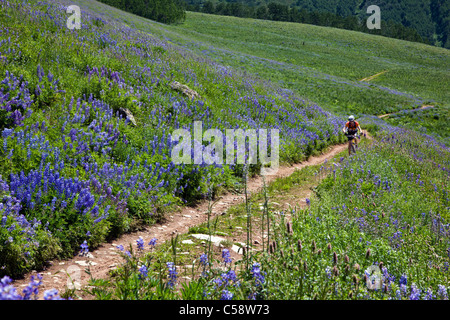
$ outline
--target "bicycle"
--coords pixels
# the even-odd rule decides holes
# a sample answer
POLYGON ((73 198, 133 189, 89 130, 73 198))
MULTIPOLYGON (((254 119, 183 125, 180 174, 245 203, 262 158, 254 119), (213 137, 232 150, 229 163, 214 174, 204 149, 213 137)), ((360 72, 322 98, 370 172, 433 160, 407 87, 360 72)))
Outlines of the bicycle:
POLYGON ((349 155, 351 155, 353 151, 353 154, 356 154, 356 150, 357 146, 355 138, 360 138, 360 135, 358 134, 345 134, 348 139, 349 145, 349 155))

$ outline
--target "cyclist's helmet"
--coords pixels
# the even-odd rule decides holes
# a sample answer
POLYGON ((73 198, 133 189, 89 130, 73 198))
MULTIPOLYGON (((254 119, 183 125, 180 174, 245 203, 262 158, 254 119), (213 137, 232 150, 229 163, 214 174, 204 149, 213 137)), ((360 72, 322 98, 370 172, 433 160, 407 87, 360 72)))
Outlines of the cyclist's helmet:
POLYGON ((350 115, 348 119, 350 121, 354 121, 355 119, 356 118, 352 115, 350 115))

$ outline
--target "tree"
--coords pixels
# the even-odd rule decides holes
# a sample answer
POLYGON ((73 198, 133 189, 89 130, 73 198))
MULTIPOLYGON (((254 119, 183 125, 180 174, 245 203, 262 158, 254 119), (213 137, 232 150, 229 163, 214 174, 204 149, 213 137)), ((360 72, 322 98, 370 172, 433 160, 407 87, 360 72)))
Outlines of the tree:
POLYGON ((210 1, 206 1, 203 5, 202 10, 202 12, 210 14, 213 14, 215 12, 215 8, 214 4, 210 1))

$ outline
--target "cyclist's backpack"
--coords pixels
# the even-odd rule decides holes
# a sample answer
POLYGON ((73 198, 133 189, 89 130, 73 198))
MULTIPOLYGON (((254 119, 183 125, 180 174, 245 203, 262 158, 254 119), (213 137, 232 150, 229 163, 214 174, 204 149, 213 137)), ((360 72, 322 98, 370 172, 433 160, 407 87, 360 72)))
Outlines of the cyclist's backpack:
POLYGON ((353 131, 357 129, 358 125, 359 124, 355 121, 351 122, 350 120, 347 124, 348 129, 353 131))

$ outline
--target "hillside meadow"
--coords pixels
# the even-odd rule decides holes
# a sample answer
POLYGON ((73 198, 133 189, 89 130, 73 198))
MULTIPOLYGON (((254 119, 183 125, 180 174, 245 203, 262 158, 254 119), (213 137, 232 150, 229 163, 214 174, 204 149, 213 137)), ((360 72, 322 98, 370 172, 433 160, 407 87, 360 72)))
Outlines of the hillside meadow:
MULTIPOLYGON (((157 247, 137 239, 138 251, 116 248, 126 260, 108 279, 93 279, 90 296, 101 299, 448 299, 449 227, 449 148, 441 142, 448 136, 444 130, 434 130, 448 122, 449 50, 336 29, 188 13, 185 24, 170 26, 146 20, 93 1, 0 1, 0 130, 3 138, 0 153, 1 220, 0 233, 0 295, 8 299, 32 299, 39 284, 35 277, 22 293, 12 288, 9 277, 17 279, 34 270, 42 270, 49 260, 70 258, 147 225, 164 221, 164 216, 180 207, 215 198, 226 190, 245 189, 247 177, 258 174, 262 164, 244 165, 174 164, 170 154, 177 142, 172 140, 172 131, 182 128, 193 134, 195 120, 203 123, 203 129, 278 129, 280 133, 280 163, 285 166, 304 160, 346 140, 341 130, 349 112, 354 113, 375 140, 362 143, 356 156, 340 155, 330 163, 301 171, 272 185, 254 197, 265 202, 255 210, 250 198, 243 207, 229 209, 242 216, 240 228, 271 236, 264 250, 245 254, 238 269, 229 256, 230 241, 214 256, 211 249, 191 254, 188 264, 198 268, 188 283, 180 284, 177 239, 157 247), (415 108, 431 103, 439 124, 429 126, 432 136, 388 124, 376 115, 415 108), (306 208, 292 208, 289 220, 269 206, 269 199, 302 184, 299 176, 320 175, 306 208), (75 2, 82 8, 82 30, 66 29, 67 6, 75 2), (368 267, 378 266, 384 286, 372 291, 365 285, 368 267), (173 89, 174 80, 198 92, 193 98, 173 89), (368 82, 360 79, 386 71, 368 82), (265 223, 251 227, 258 215, 265 223), (145 255, 142 248, 152 246, 151 252, 145 255)), ((210 223, 202 229, 211 235, 218 224, 210 223)), ((65 298, 76 297, 76 291, 59 292, 65 298)), ((414 127, 415 119, 406 119, 402 124, 414 127)), ((49 292, 46 299, 60 298, 56 292, 49 292)))

